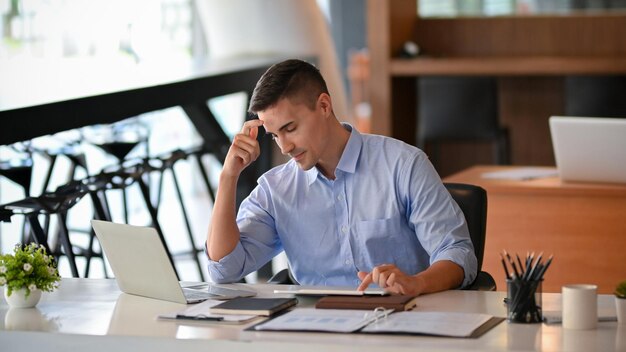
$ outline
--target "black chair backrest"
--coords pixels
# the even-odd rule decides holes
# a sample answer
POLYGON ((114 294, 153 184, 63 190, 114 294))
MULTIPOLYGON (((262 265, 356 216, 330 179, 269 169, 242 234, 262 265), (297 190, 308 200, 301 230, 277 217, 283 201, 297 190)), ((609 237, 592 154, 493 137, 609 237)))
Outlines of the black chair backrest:
POLYGON ((499 131, 497 82, 495 78, 487 77, 421 77, 418 81, 418 122, 417 135, 418 147, 423 147, 426 142, 434 140, 468 140, 493 139, 497 136, 499 131))
POLYGON ((478 262, 477 270, 481 272, 484 252, 486 233, 487 207, 487 195, 484 189, 475 185, 455 183, 443 183, 463 212, 468 226, 468 228, 478 262))
POLYGON ((626 117, 626 76, 570 76, 565 78, 564 84, 565 106, 565 116, 571 116, 604 117, 626 117))

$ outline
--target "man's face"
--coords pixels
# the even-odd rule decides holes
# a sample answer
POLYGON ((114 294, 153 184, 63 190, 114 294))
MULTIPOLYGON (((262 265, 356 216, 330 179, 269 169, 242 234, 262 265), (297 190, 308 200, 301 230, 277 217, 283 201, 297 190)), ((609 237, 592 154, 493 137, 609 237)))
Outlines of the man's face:
POLYGON ((284 155, 288 155, 294 159, 302 170, 308 170, 315 166, 324 156, 327 143, 327 107, 321 95, 312 111, 306 104, 294 102, 287 98, 281 99, 274 105, 258 113, 259 119, 263 121, 263 126, 268 134, 272 136, 284 155))

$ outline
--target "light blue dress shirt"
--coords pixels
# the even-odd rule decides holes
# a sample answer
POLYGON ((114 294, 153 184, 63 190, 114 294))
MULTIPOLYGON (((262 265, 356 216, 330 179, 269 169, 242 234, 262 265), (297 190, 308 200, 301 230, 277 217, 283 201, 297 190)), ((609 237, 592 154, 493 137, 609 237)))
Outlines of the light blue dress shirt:
POLYGON ((256 270, 284 250, 294 277, 301 285, 354 286, 360 284, 357 271, 368 271, 379 264, 394 264, 405 273, 412 275, 423 271, 436 261, 449 260, 464 268, 463 286, 470 284, 476 276, 477 262, 462 211, 453 200, 426 156, 421 150, 397 140, 383 136, 362 134, 348 124, 343 125, 351 134, 336 170, 336 180, 329 180, 314 167, 307 171, 302 171, 293 160, 272 169, 259 178, 258 185, 242 203, 238 212, 237 221, 241 235, 240 241, 232 252, 217 262, 209 260, 209 273, 212 280, 220 283, 236 281, 256 270))

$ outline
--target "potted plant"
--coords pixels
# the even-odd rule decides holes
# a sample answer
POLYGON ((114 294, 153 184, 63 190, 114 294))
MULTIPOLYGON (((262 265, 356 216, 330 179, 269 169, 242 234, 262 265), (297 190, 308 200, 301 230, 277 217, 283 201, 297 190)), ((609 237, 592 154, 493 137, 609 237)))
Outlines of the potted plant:
POLYGON ((615 298, 616 304, 616 308, 618 320, 618 324, 626 324, 626 280, 619 283, 616 288, 615 292, 616 300, 615 298))
POLYGON ((41 296, 42 291, 50 292, 58 287, 58 283, 61 279, 56 266, 56 262, 52 256, 47 254, 44 247, 32 243, 27 245, 23 245, 19 244, 15 246, 13 254, 8 254, 0 255, 0 286, 4 286, 4 292, 5 298, 10 307, 15 308, 21 308, 34 307, 38 302, 41 296))

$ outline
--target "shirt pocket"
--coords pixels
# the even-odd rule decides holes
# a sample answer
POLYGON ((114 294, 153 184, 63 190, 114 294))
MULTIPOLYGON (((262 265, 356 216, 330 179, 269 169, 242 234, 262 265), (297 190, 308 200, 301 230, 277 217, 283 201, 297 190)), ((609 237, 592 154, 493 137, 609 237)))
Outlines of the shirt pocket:
POLYGON ((355 227, 356 232, 355 235, 359 253, 361 253, 366 265, 378 265, 386 263, 391 263, 396 264, 402 261, 403 256, 407 255, 407 249, 410 241, 404 237, 407 235, 404 233, 402 223, 405 220, 400 216, 392 218, 360 221, 356 222, 355 227))

